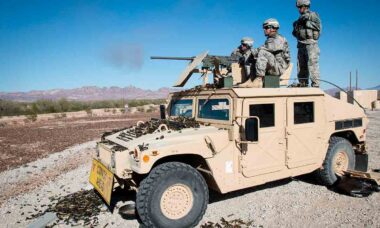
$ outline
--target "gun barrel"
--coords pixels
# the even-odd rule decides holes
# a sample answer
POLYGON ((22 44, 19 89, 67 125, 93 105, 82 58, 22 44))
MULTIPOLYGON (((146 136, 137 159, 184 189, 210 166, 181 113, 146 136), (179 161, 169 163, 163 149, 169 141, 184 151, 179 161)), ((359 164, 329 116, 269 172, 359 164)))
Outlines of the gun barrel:
POLYGON ((154 56, 149 57, 152 59, 165 60, 190 60, 190 61, 194 60, 195 57, 170 57, 154 56))

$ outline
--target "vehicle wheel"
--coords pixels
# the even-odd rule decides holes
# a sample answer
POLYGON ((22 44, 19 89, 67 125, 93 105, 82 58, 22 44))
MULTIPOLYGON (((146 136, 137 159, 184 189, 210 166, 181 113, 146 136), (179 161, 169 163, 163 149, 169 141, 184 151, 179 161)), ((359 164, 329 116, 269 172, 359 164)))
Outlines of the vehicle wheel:
POLYGON ((207 207, 209 196, 207 184, 201 174, 195 169, 189 165, 177 162, 168 162, 155 167, 145 179, 140 184, 136 197, 136 207, 142 222, 149 227, 193 227, 197 225, 203 216, 207 207))
POLYGON ((355 165, 355 156, 352 145, 349 141, 343 138, 339 137, 331 137, 327 153, 321 169, 317 170, 316 173, 318 179, 323 185, 330 186, 334 184, 343 173, 345 171, 348 169, 354 169, 355 165))

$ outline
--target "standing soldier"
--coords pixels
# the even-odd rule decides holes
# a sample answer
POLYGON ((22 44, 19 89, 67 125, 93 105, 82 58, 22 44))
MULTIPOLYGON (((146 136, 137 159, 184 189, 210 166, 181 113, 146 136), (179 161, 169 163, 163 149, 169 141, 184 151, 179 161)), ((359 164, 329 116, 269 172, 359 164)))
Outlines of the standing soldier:
POLYGON ((298 50, 298 79, 302 87, 303 86, 308 86, 309 78, 310 78, 312 83, 311 86, 315 87, 319 87, 320 77, 319 64, 319 60, 320 50, 318 46, 318 39, 319 39, 322 27, 320 18, 318 14, 309 10, 310 6, 310 0, 297 0, 296 5, 299 11, 300 15, 299 19, 293 23, 293 31, 292 35, 296 37, 298 42, 297 46, 298 50))
POLYGON ((252 87, 259 88, 263 87, 263 78, 267 73, 274 76, 280 76, 288 68, 290 61, 290 54, 287 40, 277 32, 280 27, 279 23, 276 19, 270 18, 263 23, 264 34, 267 38, 265 44, 254 51, 256 59, 255 68, 255 78, 250 78, 244 83, 239 85, 239 87, 252 87))
POLYGON ((231 53, 231 57, 238 60, 240 65, 244 68, 245 78, 249 78, 253 72, 252 67, 254 63, 253 52, 254 52, 253 45, 254 40, 250 37, 243 37, 241 40, 241 45, 237 48, 231 53))

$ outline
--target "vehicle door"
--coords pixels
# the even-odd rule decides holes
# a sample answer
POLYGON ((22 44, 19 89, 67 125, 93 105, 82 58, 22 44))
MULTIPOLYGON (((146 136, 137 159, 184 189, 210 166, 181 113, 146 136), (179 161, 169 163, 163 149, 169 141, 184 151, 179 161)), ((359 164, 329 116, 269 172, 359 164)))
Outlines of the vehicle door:
POLYGON ((278 171, 282 170, 285 166, 285 151, 286 147, 285 142, 285 113, 286 99, 261 98, 257 99, 245 100, 243 106, 243 117, 254 117, 259 119, 258 138, 256 142, 247 142, 242 144, 242 158, 241 163, 243 176, 251 177, 278 171))
POLYGON ((322 137, 324 124, 323 117, 323 107, 321 103, 323 101, 318 97, 291 97, 287 99, 287 119, 286 134, 287 146, 286 163, 288 168, 294 168, 314 164, 318 161, 317 157, 322 147, 322 137))

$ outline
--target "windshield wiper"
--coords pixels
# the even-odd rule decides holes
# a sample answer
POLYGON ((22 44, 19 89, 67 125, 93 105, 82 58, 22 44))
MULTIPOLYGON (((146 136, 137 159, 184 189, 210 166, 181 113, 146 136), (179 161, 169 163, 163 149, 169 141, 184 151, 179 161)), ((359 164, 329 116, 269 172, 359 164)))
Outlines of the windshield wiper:
POLYGON ((207 104, 211 97, 212 96, 217 92, 214 90, 213 91, 202 105, 201 108, 202 108, 207 104))

